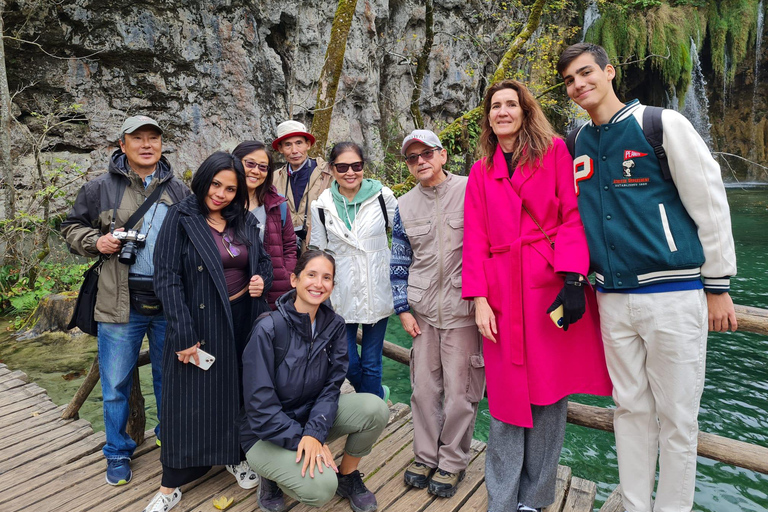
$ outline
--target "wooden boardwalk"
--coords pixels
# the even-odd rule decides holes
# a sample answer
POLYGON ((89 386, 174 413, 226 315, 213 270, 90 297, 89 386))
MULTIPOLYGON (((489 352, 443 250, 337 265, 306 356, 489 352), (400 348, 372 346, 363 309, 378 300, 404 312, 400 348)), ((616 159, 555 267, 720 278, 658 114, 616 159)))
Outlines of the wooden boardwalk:
MULTIPOLYGON (((133 480, 125 486, 113 487, 105 483, 105 461, 101 452, 105 439, 104 432, 95 433, 86 420, 60 420, 61 410, 48 397, 44 389, 29 381, 21 371, 11 371, 0 363, 0 495, 1 512, 28 511, 106 512, 129 511, 141 512, 158 488, 161 474, 158 449, 153 431, 147 431, 144 443, 136 449, 132 463, 133 480)), ((473 441, 471 462, 456 495, 449 499, 436 498, 423 490, 409 488, 403 482, 402 474, 412 459, 412 425, 409 407, 402 404, 391 405, 390 422, 370 455, 361 460, 360 470, 365 476, 366 485, 376 494, 380 512, 486 512, 487 496, 484 480, 485 444, 473 441)), ((236 500, 227 510, 234 512, 258 511, 256 490, 242 490, 224 467, 216 467, 203 478, 182 488, 183 498, 173 511, 213 512, 212 498, 225 496, 236 500)), ((560 466, 558 473, 557 501, 545 511, 550 512, 592 512, 596 489, 594 482, 572 477, 570 468, 560 466)), ((347 501, 336 498, 324 507, 316 510, 292 501, 292 512, 328 511, 349 512, 347 501)), ((343 446, 343 438, 330 446, 339 459, 343 446)))

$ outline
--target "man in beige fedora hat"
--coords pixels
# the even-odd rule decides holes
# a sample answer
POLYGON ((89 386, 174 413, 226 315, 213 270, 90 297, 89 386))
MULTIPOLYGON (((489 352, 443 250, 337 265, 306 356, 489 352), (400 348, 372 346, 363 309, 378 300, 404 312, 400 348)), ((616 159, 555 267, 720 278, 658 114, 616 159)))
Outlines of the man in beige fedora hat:
POLYGON ((314 159, 308 157, 308 153, 315 141, 315 137, 308 132, 304 124, 297 121, 287 120, 277 126, 277 137, 272 143, 272 147, 283 155, 287 164, 278 170, 275 176, 275 185, 280 193, 286 196, 297 238, 297 251, 299 255, 304 249, 308 240, 311 226, 311 215, 309 215, 309 204, 318 198, 323 191, 330 186, 331 176, 328 163, 321 158, 314 159))

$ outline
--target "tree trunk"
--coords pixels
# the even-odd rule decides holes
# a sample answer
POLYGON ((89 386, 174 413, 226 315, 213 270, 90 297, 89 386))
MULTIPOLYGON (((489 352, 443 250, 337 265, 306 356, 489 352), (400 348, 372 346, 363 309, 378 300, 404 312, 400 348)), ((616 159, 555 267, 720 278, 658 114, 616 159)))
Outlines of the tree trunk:
POLYGON ((422 85, 432 47, 434 42, 434 9, 433 0, 426 0, 425 29, 425 40, 423 48, 417 60, 417 65, 414 77, 414 86, 411 98, 410 109, 413 121, 416 129, 422 129, 424 125, 419 105, 422 92, 422 85))
MULTIPOLYGON (((5 10, 5 0, 0 0, 0 168, 2 168, 2 185, 5 191, 4 217, 6 221, 13 221, 16 217, 16 194, 11 153, 12 140, 11 135, 11 99, 5 62, 4 41, 4 27, 2 16, 5 10)), ((16 260, 16 252, 19 246, 18 241, 18 235, 11 232, 6 239, 4 263, 8 264, 16 260)))
POLYGON ((327 47, 325 59, 318 84, 318 92, 312 127, 312 133, 317 139, 312 151, 313 156, 324 154, 333 110, 335 104, 339 81, 343 65, 348 35, 356 8, 357 0, 339 0, 337 8, 332 25, 330 40, 327 47))
MULTIPOLYGON (((482 105, 465 113, 444 129, 439 135, 440 139, 450 154, 467 154, 472 151, 480 131, 479 124, 482 117, 482 105)), ((541 15, 546 0, 536 0, 531 9, 529 17, 525 27, 512 42, 499 63, 490 81, 489 86, 507 77, 510 73, 510 66, 524 45, 539 26, 541 15)))

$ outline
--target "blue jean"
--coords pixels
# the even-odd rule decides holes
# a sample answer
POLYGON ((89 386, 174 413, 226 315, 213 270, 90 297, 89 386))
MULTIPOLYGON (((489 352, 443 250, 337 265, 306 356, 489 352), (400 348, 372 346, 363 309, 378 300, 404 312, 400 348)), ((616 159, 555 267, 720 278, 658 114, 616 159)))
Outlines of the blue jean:
POLYGON ((357 393, 371 393, 383 399, 384 395, 381 383, 382 373, 382 353, 388 318, 385 317, 374 324, 362 324, 363 331, 361 351, 358 355, 358 346, 356 340, 358 328, 358 324, 346 323, 349 358, 349 364, 347 377, 357 393))
MULTIPOLYGON (((102 450, 106 459, 130 459, 136 447, 135 443, 125 431, 129 414, 129 396, 131 391, 133 370, 136 365, 144 335, 148 335, 155 398, 158 405, 158 420, 160 419, 159 406, 161 401, 162 357, 166 328, 166 321, 163 314, 148 316, 143 315, 131 308, 128 323, 98 323, 98 354, 103 400, 103 410, 106 438, 106 443, 102 450)), ((154 431, 159 433, 159 424, 154 431)))

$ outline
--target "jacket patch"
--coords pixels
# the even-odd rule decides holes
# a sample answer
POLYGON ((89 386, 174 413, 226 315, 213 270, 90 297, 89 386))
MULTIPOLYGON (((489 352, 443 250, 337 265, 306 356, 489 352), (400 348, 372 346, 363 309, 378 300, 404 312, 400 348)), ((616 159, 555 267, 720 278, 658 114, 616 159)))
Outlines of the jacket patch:
POLYGON ((579 195, 579 182, 591 178, 594 173, 594 164, 592 159, 587 155, 581 155, 575 159, 573 164, 574 172, 575 191, 577 196, 579 195))
POLYGON ((624 161, 629 160, 633 158, 637 158, 647 156, 647 153, 643 153, 638 151, 630 150, 625 150, 624 153, 624 161))

